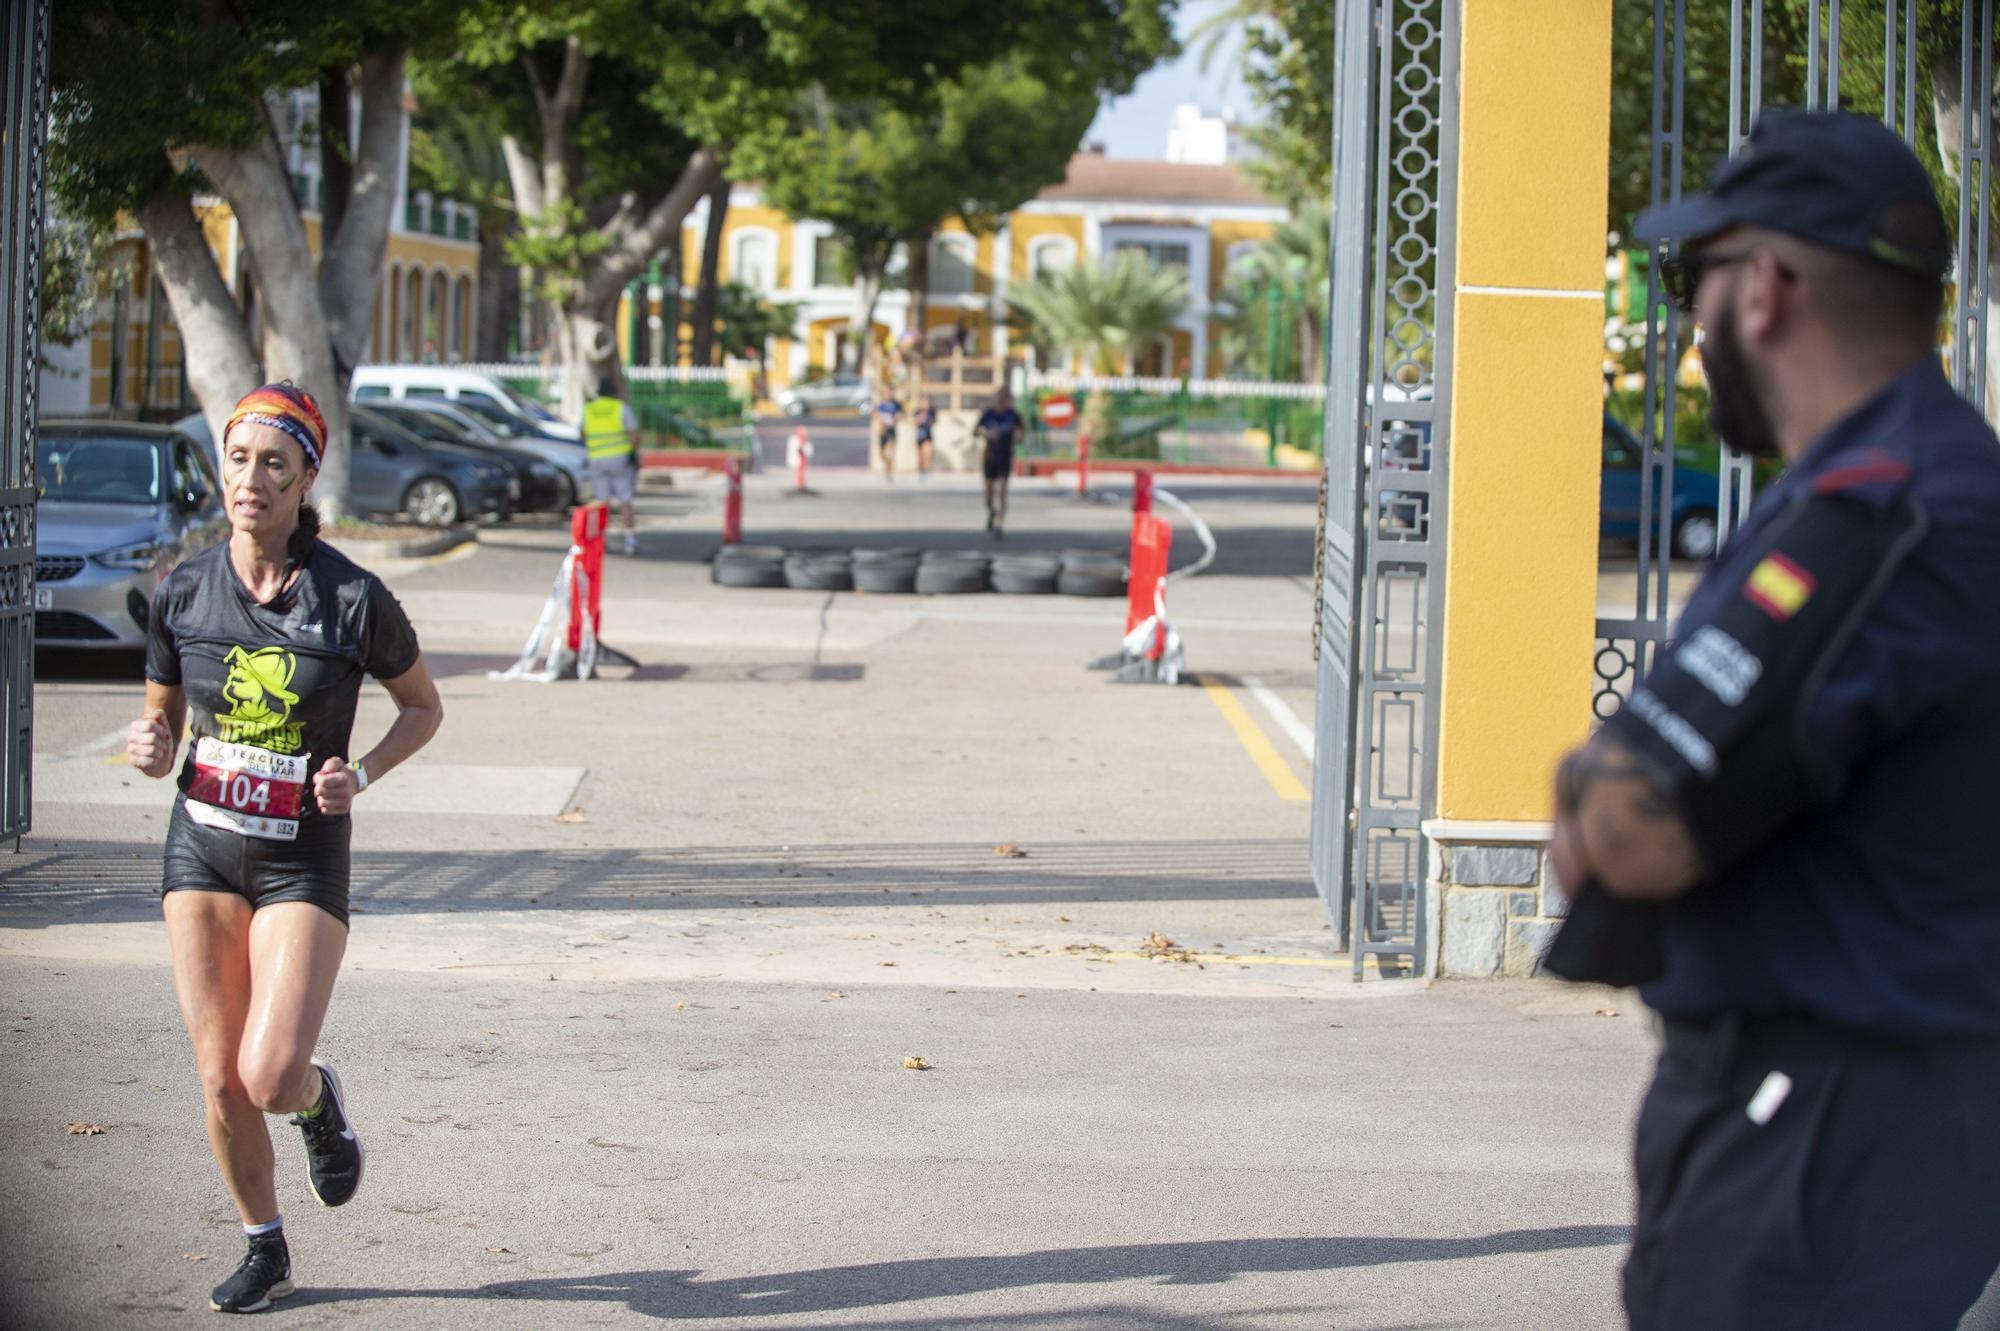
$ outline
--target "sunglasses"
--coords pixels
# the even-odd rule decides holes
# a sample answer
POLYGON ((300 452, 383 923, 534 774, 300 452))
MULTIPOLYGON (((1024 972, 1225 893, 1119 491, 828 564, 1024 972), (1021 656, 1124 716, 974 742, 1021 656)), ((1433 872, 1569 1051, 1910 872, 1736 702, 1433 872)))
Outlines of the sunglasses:
MULTIPOLYGON (((1752 258, 1765 251, 1753 247, 1732 251, 1692 250, 1665 257, 1660 266, 1664 289, 1678 310, 1685 315, 1693 315, 1697 295, 1703 280, 1711 272, 1752 258)), ((1784 280, 1792 280, 1796 274, 1782 263, 1777 263, 1776 270, 1784 280)))

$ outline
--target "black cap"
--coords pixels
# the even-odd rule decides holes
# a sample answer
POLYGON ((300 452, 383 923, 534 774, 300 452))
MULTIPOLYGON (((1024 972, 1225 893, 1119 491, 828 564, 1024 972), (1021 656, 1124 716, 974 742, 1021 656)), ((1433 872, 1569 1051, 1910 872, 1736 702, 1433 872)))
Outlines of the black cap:
POLYGON ((1927 173, 1910 146, 1881 122, 1853 113, 1771 109, 1761 113, 1746 144, 1716 169, 1708 192, 1646 210, 1634 223, 1634 238, 1649 245, 1665 240, 1699 240, 1739 224, 1785 232, 1815 244, 1856 254, 1927 278, 1940 279, 1951 268, 1952 255, 1942 213, 1927 173), (1914 202, 1931 214, 1914 226, 1899 225, 1894 239, 1884 225, 1892 210, 1914 202), (1911 244, 1909 234, 1932 236, 1930 243, 1911 244))

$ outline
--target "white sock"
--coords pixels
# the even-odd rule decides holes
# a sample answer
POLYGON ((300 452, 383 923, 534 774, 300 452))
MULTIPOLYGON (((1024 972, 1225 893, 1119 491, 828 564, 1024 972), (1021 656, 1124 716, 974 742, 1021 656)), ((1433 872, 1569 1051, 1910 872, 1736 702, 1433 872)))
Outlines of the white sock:
POLYGON ((282 1230, 283 1224, 282 1213, 276 1219, 260 1225, 243 1224, 243 1229, 246 1235, 251 1238, 262 1237, 278 1233, 282 1230))

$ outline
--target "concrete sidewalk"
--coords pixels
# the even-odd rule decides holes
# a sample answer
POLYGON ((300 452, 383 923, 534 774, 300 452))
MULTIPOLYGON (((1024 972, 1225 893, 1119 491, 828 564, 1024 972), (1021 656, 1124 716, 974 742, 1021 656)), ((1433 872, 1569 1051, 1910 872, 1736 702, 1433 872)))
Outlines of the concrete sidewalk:
MULTIPOLYGON (((1642 1016, 1619 997, 1549 986, 1356 984, 1306 872, 1308 756, 1282 718, 1311 723, 1311 490, 1211 482, 1186 488, 1224 547, 1215 571, 1174 590, 1192 661, 1215 688, 1112 687, 1082 666, 1118 641, 1124 604, 1059 597, 892 597, 715 588, 706 578, 716 516, 699 486, 643 498, 642 557, 608 565, 605 636, 645 664, 586 686, 494 682, 538 613, 566 539, 553 522, 486 532, 474 551, 383 569, 417 624, 448 706, 437 743, 366 796, 355 830, 354 934, 322 1049, 340 1067, 369 1150, 369 1180, 352 1207, 326 1213, 309 1200, 292 1130, 274 1124, 301 1292, 273 1314, 281 1325, 384 1328, 692 1325, 1058 1331, 1617 1326, 1615 1273, 1630 1208, 1625 1148, 1649 1047, 1642 1016)), ((7 997, 0 1164, 0 1326, 177 1328, 199 1318, 242 1241, 208 1155, 153 894, 170 791, 123 768, 118 750, 140 690, 116 662, 49 662, 37 686, 37 824, 19 856, 0 857, 0 975, 7 997)), ((923 486, 839 480, 819 499, 788 500, 753 480, 751 538, 795 545, 982 544, 977 492, 944 478, 923 486)), ((1005 548, 1117 547, 1129 515, 1024 484, 1005 548)), ((365 744, 391 713, 371 687, 356 729, 365 744)))

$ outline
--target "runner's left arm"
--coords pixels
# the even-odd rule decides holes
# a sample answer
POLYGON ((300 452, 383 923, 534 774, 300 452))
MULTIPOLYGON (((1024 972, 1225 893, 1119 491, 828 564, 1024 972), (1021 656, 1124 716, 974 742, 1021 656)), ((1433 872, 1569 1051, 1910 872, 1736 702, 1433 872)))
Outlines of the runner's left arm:
MULTIPOLYGON (((371 785, 424 747, 437 732, 443 716, 441 697, 421 655, 409 669, 398 676, 379 681, 398 706, 398 714, 381 741, 359 760, 371 785)), ((337 758, 331 758, 315 777, 315 795, 322 812, 331 815, 348 813, 360 786, 352 768, 337 758)))

